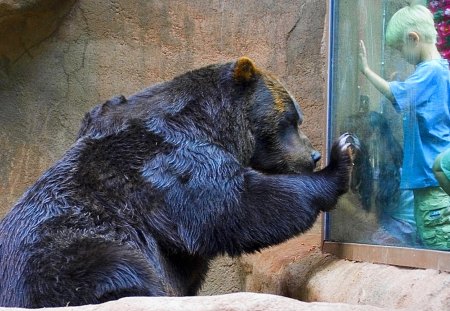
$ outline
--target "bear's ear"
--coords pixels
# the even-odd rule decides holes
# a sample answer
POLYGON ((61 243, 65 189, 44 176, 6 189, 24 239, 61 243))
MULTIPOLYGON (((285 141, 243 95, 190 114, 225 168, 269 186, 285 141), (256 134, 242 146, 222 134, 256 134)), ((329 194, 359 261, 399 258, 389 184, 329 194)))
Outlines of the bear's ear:
POLYGON ((246 83, 251 81, 255 78, 257 70, 255 66, 252 61, 249 58, 245 57, 240 57, 235 64, 234 70, 233 77, 236 81, 242 83, 246 83))

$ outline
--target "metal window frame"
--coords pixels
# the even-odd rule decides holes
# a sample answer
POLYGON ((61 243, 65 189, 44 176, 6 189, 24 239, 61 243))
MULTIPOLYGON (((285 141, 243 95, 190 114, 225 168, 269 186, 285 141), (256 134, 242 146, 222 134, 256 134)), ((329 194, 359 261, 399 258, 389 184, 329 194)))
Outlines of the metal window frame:
MULTIPOLYGON (((324 213, 322 220, 322 251, 336 256, 345 259, 398 266, 438 270, 443 271, 450 272, 450 252, 434 250, 389 246, 338 242, 329 240, 327 235, 330 221, 328 213, 324 213)), ((333 53, 335 26, 338 21, 336 16, 334 16, 336 5, 339 0, 329 0, 327 9, 328 11, 328 61, 327 94, 327 118, 326 141, 326 150, 328 155, 331 147, 331 119, 332 113, 333 67, 333 53)))

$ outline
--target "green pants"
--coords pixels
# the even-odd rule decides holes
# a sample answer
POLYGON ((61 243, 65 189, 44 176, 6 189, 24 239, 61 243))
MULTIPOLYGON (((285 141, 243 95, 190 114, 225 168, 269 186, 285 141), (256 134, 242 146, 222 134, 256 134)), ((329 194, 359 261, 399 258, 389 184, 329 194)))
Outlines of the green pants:
POLYGON ((414 211, 416 222, 418 235, 425 247, 442 250, 450 250, 450 196, 445 193, 440 187, 428 187, 430 188, 414 189, 414 211))

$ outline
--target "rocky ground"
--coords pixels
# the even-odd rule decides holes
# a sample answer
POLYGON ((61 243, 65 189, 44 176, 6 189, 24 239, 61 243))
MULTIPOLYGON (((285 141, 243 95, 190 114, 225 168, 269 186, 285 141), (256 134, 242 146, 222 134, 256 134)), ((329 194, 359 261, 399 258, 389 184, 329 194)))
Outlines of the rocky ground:
MULTIPOLYGON (((393 310, 370 306, 333 303, 307 303, 279 296, 266 294, 246 293, 235 293, 226 295, 214 296, 180 297, 174 298, 166 298, 158 297, 148 298, 138 297, 121 299, 117 301, 109 302, 99 305, 90 305, 79 307, 54 308, 36 309, 34 310, 57 311, 55 310, 68 311, 121 311, 125 310, 130 311, 231 311, 258 311, 269 310, 274 311, 278 310, 283 311, 374 311, 393 310)), ((0 311, 17 311, 26 309, 12 308, 0 308, 0 311)))

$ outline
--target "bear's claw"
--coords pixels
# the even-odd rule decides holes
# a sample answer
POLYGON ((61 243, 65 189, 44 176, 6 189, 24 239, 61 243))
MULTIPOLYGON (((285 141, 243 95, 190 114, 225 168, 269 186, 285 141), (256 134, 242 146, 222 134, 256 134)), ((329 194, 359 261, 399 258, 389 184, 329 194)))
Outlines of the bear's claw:
POLYGON ((356 157, 360 149, 361 144, 357 136, 354 134, 348 132, 343 134, 342 134, 339 139, 339 146, 341 151, 343 152, 347 152, 347 153, 351 160, 353 165, 356 157))

